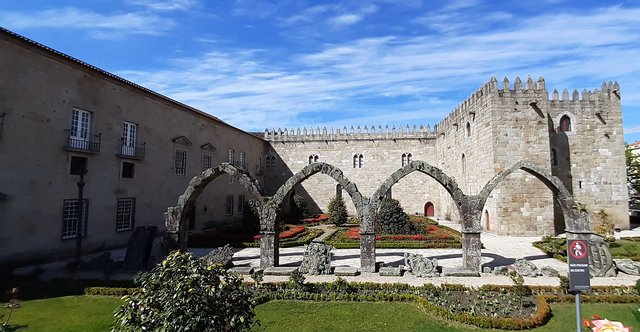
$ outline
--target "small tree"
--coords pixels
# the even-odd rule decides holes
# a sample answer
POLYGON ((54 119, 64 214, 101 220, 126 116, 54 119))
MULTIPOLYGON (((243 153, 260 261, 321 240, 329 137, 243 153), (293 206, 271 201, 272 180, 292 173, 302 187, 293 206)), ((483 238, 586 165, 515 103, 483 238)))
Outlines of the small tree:
POLYGON ((250 300, 250 295, 242 286, 241 280, 237 276, 228 273, 219 265, 207 266, 202 259, 194 257, 189 253, 175 251, 149 273, 138 274, 134 282, 139 286, 132 295, 123 297, 124 304, 115 312, 115 324, 111 331, 245 331, 250 329, 254 317, 253 304, 250 300))
POLYGON ((378 214, 378 222, 377 227, 381 233, 390 234, 414 234, 416 231, 411 223, 408 215, 404 211, 398 200, 387 197, 381 203, 378 214))
POLYGON ((291 204, 290 209, 289 218, 295 220, 300 220, 304 218, 308 214, 307 203, 305 198, 301 195, 295 194, 291 199, 291 204))
POLYGON ((637 204, 640 200, 638 197, 640 196, 640 161, 627 144, 625 151, 627 182, 630 199, 632 203, 637 204))
POLYGON ((338 226, 347 222, 348 215, 345 203, 341 196, 335 196, 330 202, 328 208, 329 218, 329 222, 338 226))

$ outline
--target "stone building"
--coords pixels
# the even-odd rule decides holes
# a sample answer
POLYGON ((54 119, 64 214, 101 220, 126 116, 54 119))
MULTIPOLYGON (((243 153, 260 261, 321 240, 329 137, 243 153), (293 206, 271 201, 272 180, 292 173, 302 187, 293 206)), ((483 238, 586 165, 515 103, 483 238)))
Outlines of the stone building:
MULTIPOLYGON (((87 224, 83 247, 84 252, 126 244, 136 226, 164 226, 163 214, 184 190, 191 178, 205 169, 229 161, 238 167, 247 169, 258 181, 264 181, 260 165, 269 145, 262 139, 233 127, 214 117, 6 30, 0 31, 0 135, 0 262, 33 260, 71 255, 74 251, 77 227, 79 173, 84 165, 88 171, 85 177, 84 198, 87 208, 84 220, 87 224)), ((246 200, 246 190, 230 177, 223 177, 211 184, 198 202, 191 219, 191 227, 197 229, 215 225, 231 224, 242 219, 246 200)))
MULTIPOLYGON (((492 79, 462 103, 435 127, 369 126, 334 129, 325 128, 267 131, 264 136, 271 144, 272 155, 289 168, 277 171, 273 183, 280 183, 310 162, 321 161, 339 167, 365 196, 369 196, 394 172, 411 160, 421 160, 439 168, 455 179, 465 194, 476 195, 493 176, 521 160, 530 162, 559 178, 576 199, 591 212, 604 210, 615 224, 623 229, 629 227, 623 135, 619 85, 604 82, 599 90, 569 93, 565 88, 561 94, 554 90, 550 97, 542 77, 535 82, 529 77, 525 83, 517 77, 512 85, 505 77, 500 88, 496 78, 492 79)), ((493 191, 485 206, 482 219, 483 230, 498 234, 525 235, 553 235, 564 231, 564 220, 551 191, 539 180, 522 170, 512 174, 493 191)), ((400 201, 406 212, 460 220, 448 193, 434 180, 416 172, 400 180, 392 189, 392 196, 400 201)), ((310 198, 317 211, 324 210, 332 197, 341 191, 335 184, 320 177, 313 177, 304 182, 296 192, 310 198)), ((347 200, 349 211, 355 213, 354 206, 347 200)))
MULTIPOLYGON (((82 249, 86 252, 125 244, 136 226, 164 226, 163 213, 174 204, 193 176, 208 168, 226 162, 248 171, 260 184, 265 195, 271 195, 296 172, 308 164, 321 161, 340 168, 365 196, 371 195, 395 171, 412 161, 421 160, 437 167, 456 180, 465 194, 476 195, 493 176, 522 159, 558 177, 589 211, 605 210, 619 228, 629 228, 619 85, 605 84, 598 90, 548 95, 543 79, 501 83, 491 79, 436 126, 370 126, 336 129, 270 130, 259 137, 233 127, 211 115, 219 111, 215 109, 200 111, 9 31, 0 28, 0 63, 11 65, 0 66, 0 222, 0 263, 53 258, 72 255, 78 230, 78 176, 86 166, 84 196, 87 215, 82 249)), ((562 232, 563 222, 550 190, 534 177, 518 170, 495 189, 486 204, 482 222, 485 230, 499 234, 544 235, 562 232)), ((239 225, 249 193, 231 176, 217 177, 199 198, 191 214, 190 229, 239 225)), ((447 191, 436 181, 415 171, 394 185, 390 194, 399 200, 407 212, 456 219, 460 217, 447 191)), ((312 211, 325 211, 330 199, 344 190, 322 174, 309 178, 296 188, 296 193, 305 196, 312 211)), ((353 215, 354 205, 344 196, 353 215)))

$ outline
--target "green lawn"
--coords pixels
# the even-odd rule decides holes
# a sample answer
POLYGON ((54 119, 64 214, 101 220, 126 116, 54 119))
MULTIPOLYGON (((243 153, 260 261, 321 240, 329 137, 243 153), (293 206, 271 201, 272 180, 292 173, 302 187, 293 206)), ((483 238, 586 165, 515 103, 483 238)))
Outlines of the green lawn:
MULTIPOLYGON (((80 332, 101 331, 109 331, 113 320, 113 312, 119 305, 121 301, 119 297, 95 296, 66 296, 61 297, 37 300, 24 301, 21 308, 13 312, 10 323, 22 325, 27 325, 26 331, 76 331, 80 332)), ((3 304, 0 310, 0 315, 8 313, 3 304)))
MULTIPOLYGON (((271 301, 256 308, 257 318, 263 323, 253 330, 258 331, 403 331, 480 331, 480 329, 441 320, 427 315, 416 305, 409 303, 376 303, 370 302, 360 303, 332 302, 271 301)), ((25 301, 20 309, 15 312, 10 322, 17 324, 27 325, 27 331, 108 331, 113 319, 112 313, 119 304, 120 299, 116 297, 90 296, 68 296, 41 300, 25 301)), ((583 317, 589 317, 594 313, 610 319, 621 321, 638 329, 640 324, 633 315, 633 311, 638 307, 634 304, 583 304, 583 317)), ((552 305, 553 317, 547 325, 533 331, 573 331, 575 327, 575 306, 571 304, 552 305)), ((6 314, 7 310, 2 307, 0 314, 6 314)))

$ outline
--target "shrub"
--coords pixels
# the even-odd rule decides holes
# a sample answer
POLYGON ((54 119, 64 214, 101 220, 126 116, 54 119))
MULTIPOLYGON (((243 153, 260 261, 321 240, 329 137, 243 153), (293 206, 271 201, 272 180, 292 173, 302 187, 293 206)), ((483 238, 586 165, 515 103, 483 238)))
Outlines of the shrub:
POLYGON ((240 279, 233 274, 229 274, 219 265, 206 266, 203 260, 186 253, 175 251, 149 273, 142 273, 135 277, 135 282, 139 287, 132 295, 123 297, 123 305, 116 310, 113 331, 138 331, 142 330, 159 331, 239 331, 250 330, 254 316, 253 304, 250 300, 250 295, 242 286, 240 279))
POLYGON ((387 197, 381 203, 379 210, 377 224, 378 222, 377 228, 380 233, 389 234, 411 234, 415 233, 415 229, 413 228, 408 215, 405 213, 398 200, 387 197))
POLYGON ((636 281, 635 288, 639 295, 640 293, 640 279, 639 279, 636 281))
POLYGON ((605 238, 605 240, 610 241, 615 241, 614 235, 615 223, 611 222, 608 214, 603 210, 601 210, 594 214, 596 218, 596 222, 593 231, 598 234, 605 238))
POLYGON ((300 220, 304 218, 308 214, 307 203, 304 197, 300 195, 294 194, 291 200, 291 204, 290 209, 289 218, 295 220, 300 220))
POLYGON ((346 206, 344 200, 339 196, 335 196, 330 202, 328 208, 329 218, 329 222, 338 226, 347 222, 347 218, 348 218, 346 206))

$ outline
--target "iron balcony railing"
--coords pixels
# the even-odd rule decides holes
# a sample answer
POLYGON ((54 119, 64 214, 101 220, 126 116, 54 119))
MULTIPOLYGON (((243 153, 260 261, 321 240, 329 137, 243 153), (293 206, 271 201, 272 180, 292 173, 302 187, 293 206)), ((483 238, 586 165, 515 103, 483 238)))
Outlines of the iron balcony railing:
POLYGON ((146 142, 139 144, 130 144, 126 142, 122 142, 121 145, 120 152, 119 156, 123 158, 138 159, 144 159, 145 153, 145 148, 146 142))
POLYGON ((91 153, 98 153, 100 149, 101 134, 96 135, 85 132, 81 132, 73 131, 70 129, 66 129, 67 135, 67 141, 66 148, 70 150, 86 152, 91 153))

